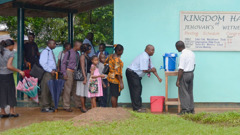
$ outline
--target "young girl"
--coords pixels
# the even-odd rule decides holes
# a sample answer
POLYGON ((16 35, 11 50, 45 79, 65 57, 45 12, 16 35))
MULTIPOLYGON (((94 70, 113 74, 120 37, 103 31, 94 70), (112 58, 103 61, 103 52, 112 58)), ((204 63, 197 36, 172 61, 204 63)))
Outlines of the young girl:
POLYGON ((92 63, 90 71, 91 71, 91 74, 89 82, 89 88, 88 97, 92 98, 91 99, 91 107, 93 108, 97 107, 96 102, 96 97, 100 97, 103 96, 102 81, 102 79, 100 79, 105 77, 105 75, 101 75, 99 72, 99 70, 97 66, 99 62, 98 58, 97 56, 93 56, 92 59, 92 63))

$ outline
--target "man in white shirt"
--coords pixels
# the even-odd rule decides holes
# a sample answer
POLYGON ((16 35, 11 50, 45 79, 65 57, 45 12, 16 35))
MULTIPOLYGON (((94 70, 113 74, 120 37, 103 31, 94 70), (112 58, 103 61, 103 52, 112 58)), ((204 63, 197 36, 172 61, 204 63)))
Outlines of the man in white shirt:
POLYGON ((179 86, 179 95, 182 109, 180 115, 187 113, 194 113, 194 108, 193 89, 193 84, 194 74, 193 74, 195 67, 195 57, 194 53, 190 50, 186 49, 185 48, 184 42, 180 41, 179 40, 176 44, 176 49, 183 54, 180 55, 179 64, 179 68, 177 81, 176 84, 178 88, 179 86))
POLYGON ((129 87, 132 104, 133 110, 139 112, 144 112, 146 111, 142 109, 142 100, 141 96, 142 92, 142 87, 141 80, 143 76, 147 73, 148 77, 150 77, 152 72, 158 79, 160 83, 162 80, 158 75, 156 70, 157 69, 153 67, 150 56, 153 56, 155 50, 153 45, 147 45, 145 51, 135 58, 133 62, 131 64, 127 69, 126 71, 126 75, 129 87))
POLYGON ((43 112, 54 112, 54 108, 50 106, 52 105, 51 104, 52 100, 50 91, 47 83, 49 82, 47 81, 54 79, 55 73, 56 73, 56 69, 57 67, 55 58, 54 54, 52 50, 55 49, 56 45, 56 42, 53 40, 49 40, 48 42, 48 46, 41 52, 39 62, 41 66, 42 66, 45 71, 45 72, 41 81, 41 98, 40 102, 42 110, 40 111, 43 112))

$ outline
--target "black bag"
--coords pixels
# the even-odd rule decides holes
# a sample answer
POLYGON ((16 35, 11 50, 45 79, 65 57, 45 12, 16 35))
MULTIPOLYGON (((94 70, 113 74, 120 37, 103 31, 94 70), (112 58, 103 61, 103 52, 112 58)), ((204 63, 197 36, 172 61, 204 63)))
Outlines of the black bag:
POLYGON ((106 64, 103 69, 102 73, 104 74, 108 74, 109 72, 109 64, 106 64))
POLYGON ((44 70, 40 65, 36 64, 34 64, 34 65, 30 72, 30 76, 37 78, 39 79, 37 80, 41 80, 45 71, 44 70))
MULTIPOLYGON (((74 80, 79 81, 84 81, 84 76, 80 66, 80 61, 78 58, 76 67, 74 71, 74 75, 72 76, 74 76, 74 80)), ((85 67, 87 67, 87 64, 85 59, 85 67)))
MULTIPOLYGON (((34 65, 31 70, 30 72, 30 76, 37 78, 39 79, 37 80, 41 80, 45 72, 45 71, 40 64, 34 64, 34 65)), ((49 50, 45 49, 48 51, 48 58, 49 56, 49 50)))
MULTIPOLYGON (((105 62, 106 64, 103 69, 102 73, 104 74, 108 74, 109 72, 109 68, 110 70, 109 66, 109 62, 110 56, 107 58, 107 62, 105 62)), ((112 55, 111 54, 111 56, 112 56, 112 55)))

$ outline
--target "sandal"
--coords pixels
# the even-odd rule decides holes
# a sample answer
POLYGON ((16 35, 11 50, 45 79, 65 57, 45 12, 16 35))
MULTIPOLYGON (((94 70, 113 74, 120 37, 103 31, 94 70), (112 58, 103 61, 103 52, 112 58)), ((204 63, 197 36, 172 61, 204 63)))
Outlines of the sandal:
POLYGON ((82 113, 86 113, 87 111, 88 110, 83 110, 81 107, 80 109, 82 113))
POLYGON ((9 114, 9 117, 19 117, 19 114, 9 114))
POLYGON ((1 113, 0 118, 8 118, 9 116, 9 114, 2 114, 1 113))

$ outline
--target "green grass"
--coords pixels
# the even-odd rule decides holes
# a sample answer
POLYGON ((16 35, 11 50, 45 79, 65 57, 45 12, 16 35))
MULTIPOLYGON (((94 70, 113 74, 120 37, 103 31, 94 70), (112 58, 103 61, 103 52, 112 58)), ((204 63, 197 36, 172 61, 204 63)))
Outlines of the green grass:
MULTIPOLYGON (((49 122, 44 122, 36 124, 31 125, 23 128, 10 130, 1 134, 4 135, 43 135, 77 135, 81 134, 88 135, 93 135, 97 134, 104 135, 146 135, 144 134, 151 135, 177 135, 175 134, 184 135, 232 135, 236 134, 236 135, 240 133, 240 126, 232 127, 227 127, 215 125, 203 124, 197 123, 189 120, 185 120, 187 116, 180 117, 171 115, 156 115, 148 113, 144 114, 136 113, 132 112, 133 118, 128 120, 115 122, 104 124, 98 122, 91 126, 74 127, 72 122, 59 121, 49 122)), ((201 119, 206 114, 203 113, 192 116, 189 115, 188 118, 193 117, 196 121, 201 119)), ((231 113, 223 113, 222 116, 227 115, 231 115, 228 117, 236 116, 236 114, 232 115, 231 113)))
POLYGON ((184 119, 189 120, 200 123, 207 124, 216 124, 222 126, 240 126, 240 113, 238 112, 233 112, 217 113, 211 113, 201 112, 203 113, 194 114, 196 115, 191 114, 185 115, 183 117, 184 119))

